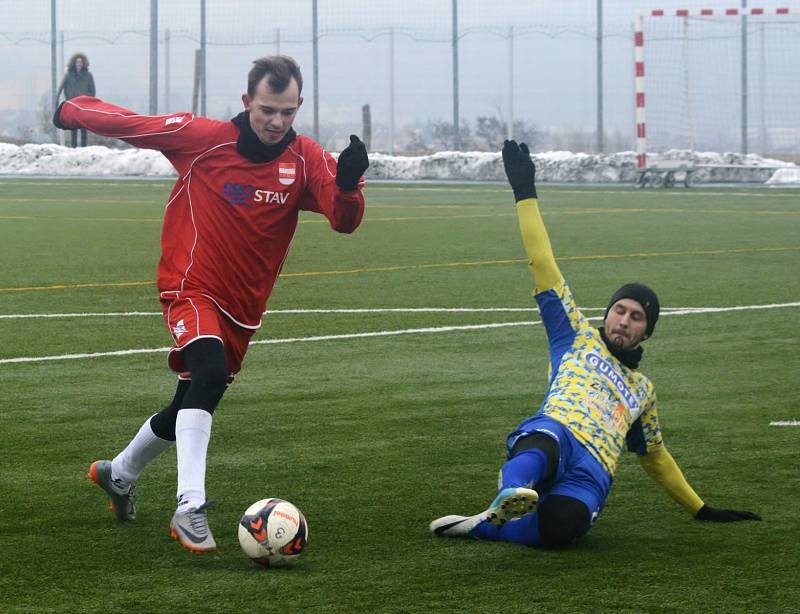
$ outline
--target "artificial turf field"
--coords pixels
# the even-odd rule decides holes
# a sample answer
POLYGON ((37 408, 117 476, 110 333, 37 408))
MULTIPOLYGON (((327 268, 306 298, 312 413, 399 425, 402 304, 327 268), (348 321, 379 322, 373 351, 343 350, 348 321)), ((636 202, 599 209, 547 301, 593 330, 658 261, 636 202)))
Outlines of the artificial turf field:
POLYGON ((711 505, 758 511, 765 521, 724 525, 695 522, 645 475, 631 455, 624 455, 599 524, 576 547, 551 553, 509 544, 432 538, 427 524, 440 515, 477 513, 492 500, 507 433, 539 406, 546 386, 547 344, 534 304, 510 190, 502 185, 424 184, 369 184, 365 220, 352 237, 332 233, 323 217, 304 213, 292 249, 241 374, 215 413, 206 488, 216 505, 209 517, 220 551, 200 557, 184 551, 168 537, 175 492, 175 452, 167 452, 145 471, 138 485, 138 520, 122 526, 106 508, 102 492, 83 477, 91 460, 114 456, 150 415, 169 402, 175 387, 162 351, 171 341, 162 323, 153 278, 159 252, 160 218, 172 182, 0 178, 0 433, 0 612, 800 612, 797 572, 800 559, 800 427, 769 424, 799 419, 800 191, 753 189, 636 190, 621 186, 605 188, 540 187, 540 205, 562 270, 587 316, 599 317, 611 292, 624 282, 640 279, 658 290, 663 313, 641 366, 656 385, 665 441, 697 492, 711 505), (306 554, 290 568, 263 570, 242 556, 236 537, 237 520, 249 503, 269 495, 292 500, 305 512, 311 531, 306 554), (672 308, 734 308, 738 310, 666 314, 672 308))

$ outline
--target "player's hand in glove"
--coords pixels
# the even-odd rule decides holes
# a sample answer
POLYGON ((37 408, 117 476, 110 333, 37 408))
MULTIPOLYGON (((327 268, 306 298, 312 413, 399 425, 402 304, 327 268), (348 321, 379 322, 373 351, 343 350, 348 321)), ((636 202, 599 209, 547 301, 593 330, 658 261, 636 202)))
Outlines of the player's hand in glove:
POLYGON ((748 520, 762 520, 761 516, 752 512, 715 508, 705 505, 694 516, 696 520, 715 522, 732 522, 748 520))
POLYGON ((518 144, 513 140, 506 140, 503 147, 502 156, 506 175, 512 188, 517 202, 529 198, 537 198, 537 193, 535 185, 535 167, 530 155, 530 151, 525 143, 518 144))
POLYGON ((355 135, 350 135, 350 143, 340 154, 338 158, 337 165, 336 183, 343 192, 349 192, 353 191, 357 188, 359 180, 368 167, 369 163, 366 147, 364 143, 355 135))

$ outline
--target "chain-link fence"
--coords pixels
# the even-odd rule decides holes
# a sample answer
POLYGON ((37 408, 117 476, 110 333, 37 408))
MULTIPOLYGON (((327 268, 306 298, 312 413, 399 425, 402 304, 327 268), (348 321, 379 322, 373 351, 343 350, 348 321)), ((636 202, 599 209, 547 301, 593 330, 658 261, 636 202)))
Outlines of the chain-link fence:
MULTIPOLYGON (((239 112, 248 69, 254 58, 281 52, 297 58, 305 74, 304 101, 296 126, 317 138, 333 151, 342 145, 350 132, 362 133, 364 116, 371 119, 372 150, 402 153, 449 149, 496 150, 508 134, 527 141, 537 150, 612 151, 631 149, 634 143, 633 24, 636 12, 656 6, 668 8, 699 5, 699 0, 644 3, 633 0, 529 0, 8 0, 0 2, 0 48, 6 69, 0 72, 0 138, 40 142, 54 138, 48 127, 53 97, 72 53, 87 54, 99 97, 142 112, 198 111, 217 118, 229 118, 239 112)), ((708 0, 702 7, 740 6, 743 0, 708 0)), ((787 38, 796 58, 800 55, 800 38, 787 38)), ((786 4, 768 0, 758 6, 786 4)))

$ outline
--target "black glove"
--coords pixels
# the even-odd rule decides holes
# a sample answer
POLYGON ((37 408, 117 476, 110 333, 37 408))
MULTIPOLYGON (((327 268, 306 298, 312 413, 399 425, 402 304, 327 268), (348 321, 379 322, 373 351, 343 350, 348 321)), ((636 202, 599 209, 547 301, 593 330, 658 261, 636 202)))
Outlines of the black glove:
POLYGON ((505 171, 517 202, 529 198, 537 198, 537 193, 535 185, 535 167, 530 155, 528 147, 525 143, 518 144, 513 140, 506 140, 503 147, 502 154, 505 171))
POLYGON ((353 191, 357 188, 359 179, 369 166, 369 162, 366 147, 362 141, 355 135, 350 135, 350 143, 340 154, 338 158, 337 165, 336 183, 342 191, 347 192, 353 191))
POLYGON ((731 522, 749 520, 762 520, 761 516, 752 512, 725 509, 713 508, 705 504, 694 516, 696 520, 715 522, 731 522))

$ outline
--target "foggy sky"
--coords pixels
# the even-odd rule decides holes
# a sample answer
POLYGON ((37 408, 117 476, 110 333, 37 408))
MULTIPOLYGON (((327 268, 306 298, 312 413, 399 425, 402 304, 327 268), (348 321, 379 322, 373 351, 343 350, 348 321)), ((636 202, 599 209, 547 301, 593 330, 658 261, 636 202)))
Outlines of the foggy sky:
MULTIPOLYGON (((529 1, 511 0, 459 0, 459 117, 472 122, 479 115, 507 118, 512 93, 514 117, 544 128, 594 131, 597 122, 595 30, 596 0, 529 1), (515 26, 513 88, 509 82, 509 27, 515 26)), ((375 124, 388 125, 390 106, 390 28, 394 28, 394 108, 398 139, 401 126, 423 125, 433 120, 453 120, 451 22, 451 0, 319 0, 319 87, 320 123, 360 125, 362 105, 370 103, 375 124)), ((208 116, 226 117, 239 111, 248 68, 252 59, 279 51, 297 58, 304 72, 306 101, 297 121, 308 127, 312 120, 311 0, 207 0, 208 116)), ((59 45, 60 80, 65 60, 77 50, 88 54, 100 97, 142 111, 147 111, 149 91, 148 56, 149 0, 58 0, 58 29, 64 32, 63 56, 59 45)), ((0 0, 0 48, 6 61, 0 77, 0 111, 17 108, 30 110, 45 101, 50 90, 50 0, 0 0)), ((740 6, 741 1, 707 0, 648 2, 604 0, 604 119, 606 131, 630 134, 633 124, 633 62, 632 25, 635 12, 649 8, 724 8, 740 6)), ((159 0, 159 112, 187 110, 191 104, 194 52, 199 40, 199 0, 159 0), (166 49, 163 43, 165 29, 170 29, 169 91, 165 88, 166 49)), ((768 0, 757 6, 800 6, 796 3, 768 0)))

